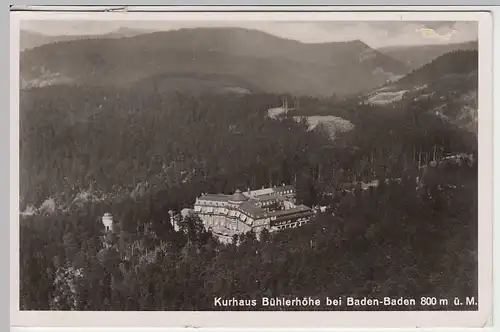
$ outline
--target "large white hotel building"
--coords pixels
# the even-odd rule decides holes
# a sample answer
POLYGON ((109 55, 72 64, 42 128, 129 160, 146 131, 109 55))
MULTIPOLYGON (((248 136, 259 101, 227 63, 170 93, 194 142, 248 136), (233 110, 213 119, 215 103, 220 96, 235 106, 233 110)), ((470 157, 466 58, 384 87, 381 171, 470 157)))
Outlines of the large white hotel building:
POLYGON ((243 192, 237 189, 233 195, 219 194, 204 194, 197 198, 194 206, 194 210, 204 223, 205 227, 210 230, 223 242, 230 242, 235 234, 245 233, 251 230, 258 234, 264 229, 276 231, 288 228, 298 227, 308 222, 314 213, 308 206, 295 204, 295 190, 293 186, 285 186, 243 192))

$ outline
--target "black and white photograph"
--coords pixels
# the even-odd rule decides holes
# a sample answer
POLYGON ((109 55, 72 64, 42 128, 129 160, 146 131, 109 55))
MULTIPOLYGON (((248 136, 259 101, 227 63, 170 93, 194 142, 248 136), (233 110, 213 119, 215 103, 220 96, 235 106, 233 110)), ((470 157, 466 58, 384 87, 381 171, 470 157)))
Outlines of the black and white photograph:
POLYGON ((96 20, 89 16, 72 19, 22 19, 18 23, 18 195, 16 229, 18 236, 18 311, 121 312, 269 312, 409 312, 436 311, 464 313, 478 311, 483 300, 480 285, 480 259, 480 237, 492 235, 490 215, 480 219, 479 169, 485 155, 479 153, 480 119, 480 90, 481 42, 478 20, 442 19, 386 20, 360 19, 239 20, 231 13, 220 13, 221 19, 116 19, 96 20), (481 223, 487 231, 480 235, 481 223))

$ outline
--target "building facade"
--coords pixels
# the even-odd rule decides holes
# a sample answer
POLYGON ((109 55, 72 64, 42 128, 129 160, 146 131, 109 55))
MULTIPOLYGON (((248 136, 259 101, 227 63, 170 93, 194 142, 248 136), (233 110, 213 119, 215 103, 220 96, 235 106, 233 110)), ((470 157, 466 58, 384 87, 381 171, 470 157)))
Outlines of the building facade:
POLYGON ((298 227, 310 221, 313 211, 307 206, 295 204, 295 190, 293 186, 280 186, 282 187, 266 188, 244 192, 237 189, 233 195, 219 194, 204 194, 197 198, 194 207, 194 211, 203 222, 206 228, 210 230, 223 242, 230 242, 235 234, 245 233, 251 230, 258 234, 265 228, 270 232, 290 228, 298 227))

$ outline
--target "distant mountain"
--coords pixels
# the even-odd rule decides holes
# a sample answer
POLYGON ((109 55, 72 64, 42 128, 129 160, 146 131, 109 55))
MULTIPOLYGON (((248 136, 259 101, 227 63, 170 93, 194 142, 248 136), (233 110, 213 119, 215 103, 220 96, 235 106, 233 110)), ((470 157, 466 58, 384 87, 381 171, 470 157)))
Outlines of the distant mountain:
POLYGON ((21 30, 20 33, 20 41, 19 39, 20 46, 20 50, 21 52, 35 47, 53 42, 54 37, 49 36, 35 32, 23 30, 21 30))
POLYGON ((472 41, 470 42, 442 45, 429 45, 407 46, 394 46, 377 49, 381 52, 405 64, 412 69, 418 68, 428 63, 434 59, 446 53, 456 50, 478 50, 478 41, 472 41))
POLYGON ((65 82, 92 85, 130 85, 161 74, 174 75, 179 79, 179 74, 216 75, 230 76, 264 91, 274 93, 287 93, 320 96, 354 94, 371 89, 408 72, 407 66, 396 60, 371 48, 360 41, 313 44, 307 44, 270 35, 263 32, 238 28, 200 28, 144 34, 122 38, 101 38, 73 40, 44 45, 21 53, 21 77, 27 88, 32 81, 48 75, 58 75, 65 78, 65 82))
POLYGON ((474 50, 460 50, 444 54, 428 64, 413 71, 401 79, 376 90, 366 96, 366 100, 370 103, 378 105, 398 105, 403 108, 419 109, 432 112, 449 122, 473 132, 477 133, 478 83, 478 52, 474 50))
POLYGON ((149 32, 147 31, 125 28, 121 28, 112 32, 100 35, 65 35, 59 36, 47 35, 32 31, 24 30, 20 30, 20 50, 21 52, 35 48, 43 45, 61 42, 84 39, 112 38, 119 38, 136 36, 142 34, 149 32))

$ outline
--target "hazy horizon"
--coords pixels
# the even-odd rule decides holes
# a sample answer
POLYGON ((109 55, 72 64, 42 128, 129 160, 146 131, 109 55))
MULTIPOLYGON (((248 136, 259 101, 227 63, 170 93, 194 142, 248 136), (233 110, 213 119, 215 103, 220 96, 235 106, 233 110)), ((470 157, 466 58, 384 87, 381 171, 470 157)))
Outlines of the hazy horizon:
POLYGON ((269 21, 255 22, 238 22, 204 21, 191 22, 187 21, 172 22, 154 21, 81 21, 41 20, 26 20, 21 22, 21 30, 39 33, 47 36, 80 35, 104 35, 122 29, 138 30, 147 33, 158 31, 171 31, 186 28, 221 28, 225 27, 242 28, 261 31, 282 38, 295 40, 305 43, 319 43, 360 40, 372 47, 376 48, 394 46, 431 45, 442 45, 474 41, 478 40, 478 27, 477 22, 471 21, 425 22, 407 21, 403 22, 399 21, 385 22, 381 21, 349 22, 345 21, 329 22, 314 21, 308 22, 275 22, 269 21))

